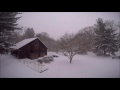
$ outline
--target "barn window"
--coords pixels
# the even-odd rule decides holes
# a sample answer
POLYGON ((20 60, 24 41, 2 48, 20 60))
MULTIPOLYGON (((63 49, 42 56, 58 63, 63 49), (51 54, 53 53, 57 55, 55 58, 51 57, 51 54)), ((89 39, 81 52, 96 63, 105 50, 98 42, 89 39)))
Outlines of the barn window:
POLYGON ((38 46, 39 44, 39 42, 37 41, 35 41, 35 46, 38 46))

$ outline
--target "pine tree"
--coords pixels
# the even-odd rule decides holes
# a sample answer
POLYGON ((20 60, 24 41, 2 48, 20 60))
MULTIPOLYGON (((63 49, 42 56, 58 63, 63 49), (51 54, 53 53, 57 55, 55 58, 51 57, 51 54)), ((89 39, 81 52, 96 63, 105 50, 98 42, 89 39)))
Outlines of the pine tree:
POLYGON ((117 44, 117 34, 115 33, 116 29, 114 27, 113 29, 113 24, 110 22, 103 22, 103 21, 100 17, 97 21, 97 24, 95 30, 94 28, 95 34, 95 40, 94 38, 95 44, 94 42, 95 46, 94 52, 99 55, 106 55, 106 53, 109 53, 109 56, 111 52, 114 56, 114 51, 115 53, 118 49, 117 44))
POLYGON ((117 36, 118 38, 117 28, 115 27, 116 25, 115 26, 114 21, 109 21, 111 20, 105 22, 107 31, 107 33, 106 31, 109 43, 108 52, 114 55, 115 55, 114 52, 118 51, 118 46, 119 42, 118 44, 118 40, 117 36))
POLYGON ((12 43, 11 42, 12 37, 13 39, 12 35, 14 31, 15 30, 22 29, 17 27, 17 22, 16 24, 17 20, 21 17, 17 17, 15 16, 21 13, 15 12, 0 12, 0 54, 4 54, 9 52, 11 44, 12 45, 14 44, 12 43))
POLYGON ((120 49, 120 22, 118 22, 117 28, 118 26, 118 31, 119 33, 117 39, 118 37, 118 46, 120 49))
POLYGON ((120 33, 119 31, 118 38, 118 46, 120 49, 120 33))

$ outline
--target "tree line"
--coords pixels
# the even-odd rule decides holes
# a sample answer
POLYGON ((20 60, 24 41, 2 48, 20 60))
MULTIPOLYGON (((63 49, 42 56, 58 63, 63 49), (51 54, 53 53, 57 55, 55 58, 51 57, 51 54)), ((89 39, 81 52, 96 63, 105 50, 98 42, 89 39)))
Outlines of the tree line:
POLYGON ((70 59, 70 64, 72 61, 73 57, 77 54, 87 54, 88 50, 89 51, 96 53, 96 55, 103 55, 105 56, 115 55, 115 53, 120 47, 120 35, 119 28, 120 30, 120 26, 119 22, 118 24, 114 23, 114 21, 108 20, 104 21, 102 18, 98 18, 96 21, 96 22, 97 23, 92 26, 86 27, 80 30, 76 33, 66 33, 57 40, 52 39, 48 33, 44 32, 39 33, 35 34, 33 28, 25 28, 23 31, 25 32, 21 35, 20 35, 17 33, 15 33, 19 35, 15 35, 19 38, 16 38, 16 43, 22 40, 29 38, 37 37, 48 47, 48 51, 61 52, 70 59))
POLYGON ((48 33, 44 32, 39 33, 35 34, 34 29, 29 27, 25 28, 21 28, 17 27, 17 20, 21 17, 17 17, 17 14, 21 14, 17 12, 0 12, 0 54, 5 54, 3 53, 9 52, 10 48, 9 47, 25 39, 36 37, 37 37, 48 47, 48 51, 62 52, 62 53, 70 59, 70 64, 72 61, 73 57, 77 54, 87 54, 88 50, 89 51, 96 53, 96 55, 115 55, 115 53, 120 47, 120 22, 118 22, 117 25, 114 21, 110 20, 103 20, 102 18, 98 18, 93 26, 86 27, 80 30, 76 33, 66 33, 57 40, 54 40, 48 33))

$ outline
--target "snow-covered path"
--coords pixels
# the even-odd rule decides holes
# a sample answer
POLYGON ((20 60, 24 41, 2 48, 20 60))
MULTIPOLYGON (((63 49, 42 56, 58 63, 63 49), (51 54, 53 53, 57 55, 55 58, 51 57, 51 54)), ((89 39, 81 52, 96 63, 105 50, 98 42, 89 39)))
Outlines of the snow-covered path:
POLYGON ((54 58, 54 62, 49 63, 51 64, 46 64, 46 65, 49 69, 46 71, 42 73, 39 73, 31 69, 19 61, 14 57, 10 55, 4 56, 0 56, 0 77, 3 78, 120 78, 120 60, 118 59, 111 59, 111 57, 99 57, 91 53, 87 54, 89 55, 76 55, 73 59, 72 63, 70 65, 69 60, 67 57, 61 55, 60 54, 58 58, 54 58))

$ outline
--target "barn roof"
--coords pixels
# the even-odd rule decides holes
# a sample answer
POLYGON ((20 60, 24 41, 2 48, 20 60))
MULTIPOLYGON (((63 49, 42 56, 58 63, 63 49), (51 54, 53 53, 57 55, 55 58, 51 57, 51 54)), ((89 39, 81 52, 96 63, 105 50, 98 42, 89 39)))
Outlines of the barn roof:
POLYGON ((14 49, 18 49, 33 41, 36 39, 39 39, 42 44, 47 48, 46 44, 45 46, 44 44, 40 39, 36 37, 37 38, 31 38, 23 40, 18 43, 15 44, 15 46, 10 47, 14 49))

